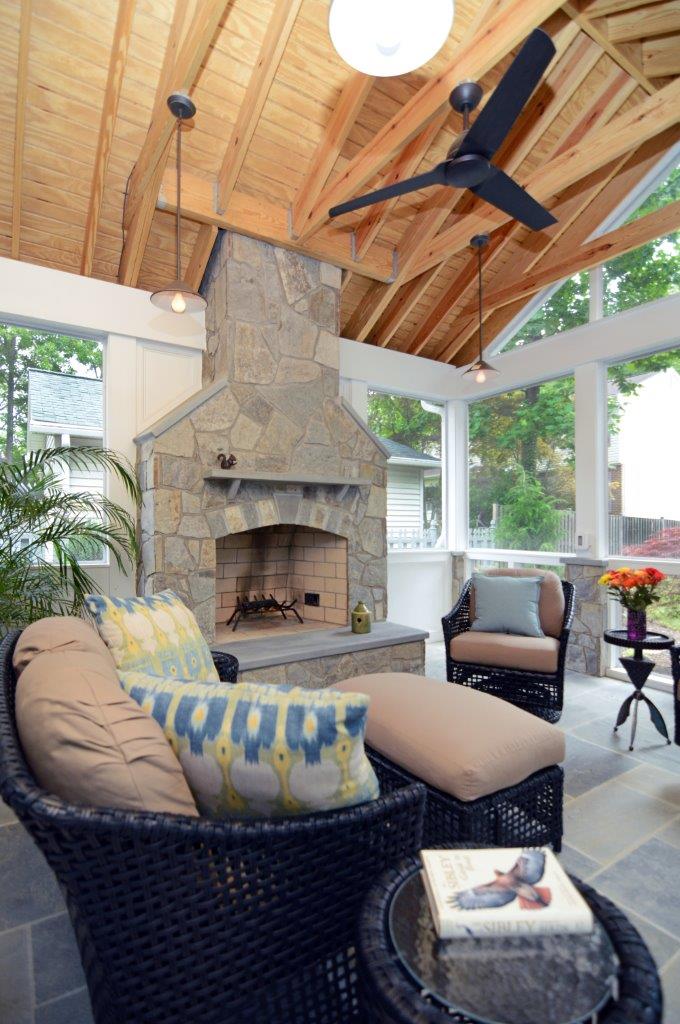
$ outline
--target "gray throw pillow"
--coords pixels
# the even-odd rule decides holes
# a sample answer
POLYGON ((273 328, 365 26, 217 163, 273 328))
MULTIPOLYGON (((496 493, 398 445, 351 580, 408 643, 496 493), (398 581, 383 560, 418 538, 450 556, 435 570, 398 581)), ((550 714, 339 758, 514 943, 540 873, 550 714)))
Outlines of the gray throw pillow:
POLYGON ((540 637, 545 635, 541 627, 539 615, 539 604, 541 579, 537 577, 521 577, 489 576, 476 572, 473 576, 473 584, 475 596, 475 618, 470 628, 474 631, 478 631, 540 637))

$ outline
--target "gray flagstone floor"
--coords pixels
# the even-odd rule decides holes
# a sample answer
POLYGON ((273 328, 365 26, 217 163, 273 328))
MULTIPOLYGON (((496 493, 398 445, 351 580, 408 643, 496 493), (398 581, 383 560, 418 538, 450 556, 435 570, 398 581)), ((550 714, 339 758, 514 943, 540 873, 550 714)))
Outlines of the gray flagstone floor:
MULTIPOLYGON (((680 1022, 680 746, 668 746, 652 726, 645 708, 640 715, 634 752, 628 752, 629 722, 616 735, 612 731, 618 708, 632 688, 628 683, 567 673, 564 710, 559 726, 566 733, 567 755, 565 766, 565 839, 561 859, 566 868, 618 903, 646 940, 661 973, 665 1002, 664 1024, 680 1022)), ((427 675, 445 680, 444 643, 430 643, 427 647, 427 675)), ((672 696, 652 690, 649 695, 662 712, 672 736, 672 696)))

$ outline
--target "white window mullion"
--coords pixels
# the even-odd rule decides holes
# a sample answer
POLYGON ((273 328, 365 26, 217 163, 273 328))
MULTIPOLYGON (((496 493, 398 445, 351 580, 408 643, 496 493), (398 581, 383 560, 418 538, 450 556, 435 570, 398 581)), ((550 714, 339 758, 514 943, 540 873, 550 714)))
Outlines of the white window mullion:
POLYGON ((589 363, 577 367, 574 374, 575 384, 575 477, 576 499, 576 553, 599 559, 606 556, 608 549, 608 470, 607 447, 607 367, 601 363, 589 363))

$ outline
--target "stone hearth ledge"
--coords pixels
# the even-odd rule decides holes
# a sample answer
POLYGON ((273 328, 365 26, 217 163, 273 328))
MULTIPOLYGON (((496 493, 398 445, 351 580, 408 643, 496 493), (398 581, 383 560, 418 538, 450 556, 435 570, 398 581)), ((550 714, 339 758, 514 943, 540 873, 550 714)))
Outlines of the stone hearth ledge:
POLYGON ((239 679, 269 683, 288 683, 312 687, 323 687, 365 672, 395 671, 424 672, 425 641, 429 636, 429 632, 389 622, 375 622, 370 634, 354 634, 349 627, 314 630, 303 634, 212 644, 213 649, 233 654, 239 659, 239 679))

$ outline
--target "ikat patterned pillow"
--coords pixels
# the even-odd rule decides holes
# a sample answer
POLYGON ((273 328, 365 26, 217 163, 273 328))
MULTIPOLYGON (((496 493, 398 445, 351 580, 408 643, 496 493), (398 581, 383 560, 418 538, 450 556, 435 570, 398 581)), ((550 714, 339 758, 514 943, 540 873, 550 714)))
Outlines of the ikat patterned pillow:
POLYGON ((84 602, 101 637, 109 649, 119 672, 137 671, 152 676, 207 683, 220 681, 209 648, 201 633, 194 615, 174 592, 167 590, 149 597, 117 598, 89 594, 84 602))
POLYGON ((182 766, 189 786, 201 813, 212 818, 297 815, 352 806, 378 797, 379 784, 363 747, 369 698, 363 694, 248 683, 211 685, 152 678, 137 672, 121 672, 120 677, 124 690, 158 721, 182 766))

